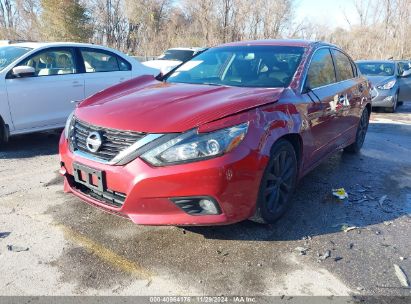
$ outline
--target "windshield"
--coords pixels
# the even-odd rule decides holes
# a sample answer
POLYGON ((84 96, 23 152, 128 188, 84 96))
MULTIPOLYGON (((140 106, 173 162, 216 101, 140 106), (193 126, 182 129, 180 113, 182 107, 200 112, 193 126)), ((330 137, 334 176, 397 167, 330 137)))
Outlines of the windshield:
POLYGON ((174 71, 167 79, 167 82, 234 86, 245 87, 287 87, 291 81, 304 53, 304 48, 300 47, 276 46, 239 46, 237 47, 221 47, 210 49, 187 62, 174 71))
POLYGON ((357 63, 358 66, 362 74, 370 76, 393 76, 395 71, 395 65, 394 63, 374 62, 364 62, 360 63, 357 63))
POLYGON ((188 50, 167 50, 166 52, 161 55, 156 59, 161 60, 169 60, 180 61, 184 62, 192 58, 194 53, 194 51, 188 50))
POLYGON ((3 46, 5 47, 0 47, 0 71, 1 71, 11 63, 23 55, 31 50, 30 48, 17 47, 13 46, 3 46))

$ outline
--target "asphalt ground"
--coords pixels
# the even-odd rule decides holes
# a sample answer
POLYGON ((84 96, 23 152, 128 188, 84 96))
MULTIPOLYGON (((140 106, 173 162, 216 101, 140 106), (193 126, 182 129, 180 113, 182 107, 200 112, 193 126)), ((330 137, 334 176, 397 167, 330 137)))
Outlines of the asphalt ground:
POLYGON ((87 205, 71 195, 63 193, 62 180, 58 173, 58 132, 43 133, 14 137, 0 153, 0 295, 280 295, 411 295, 411 290, 402 286, 394 269, 395 263, 411 278, 411 104, 406 102, 395 114, 373 113, 364 148, 358 156, 339 152, 326 160, 303 179, 298 186, 291 209, 277 224, 265 226, 246 221, 234 225, 218 227, 156 227, 138 226, 125 219, 105 213, 87 205), (349 195, 348 200, 340 201, 332 196, 332 189, 344 187, 349 195), (19 252, 7 249, 12 244, 15 249, 29 249, 19 252))

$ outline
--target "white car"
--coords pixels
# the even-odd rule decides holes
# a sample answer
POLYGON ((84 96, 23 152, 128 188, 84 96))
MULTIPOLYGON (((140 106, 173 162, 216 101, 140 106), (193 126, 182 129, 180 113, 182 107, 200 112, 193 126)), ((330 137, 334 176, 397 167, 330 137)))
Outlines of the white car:
POLYGON ((20 134, 60 128, 64 127, 65 121, 78 102, 95 93, 113 85, 144 74, 157 75, 160 71, 144 66, 136 60, 118 51, 109 48, 91 44, 69 43, 27 43, 8 44, 0 47, 0 143, 7 140, 9 136, 20 134))
POLYGON ((199 48, 194 47, 190 48, 171 48, 167 50, 161 55, 157 59, 143 62, 145 66, 153 68, 160 70, 164 74, 168 72, 174 68, 182 63, 187 61, 200 52, 204 51, 206 48, 199 48))

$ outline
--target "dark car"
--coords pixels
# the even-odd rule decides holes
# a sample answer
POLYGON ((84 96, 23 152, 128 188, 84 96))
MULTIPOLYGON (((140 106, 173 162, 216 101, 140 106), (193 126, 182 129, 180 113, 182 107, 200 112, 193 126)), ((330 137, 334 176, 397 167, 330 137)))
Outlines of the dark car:
POLYGON ((411 70, 409 69, 408 62, 388 60, 383 61, 369 60, 364 60, 360 61, 355 61, 362 74, 368 78, 373 87, 372 96, 372 105, 374 108, 381 107, 390 112, 395 112, 398 104, 404 101, 411 100, 411 70))
POLYGON ((278 219, 289 206, 297 181, 315 167, 329 155, 343 148, 350 152, 358 152, 362 147, 367 130, 371 108, 370 89, 366 78, 358 74, 356 66, 349 56, 336 46, 327 43, 296 40, 262 40, 232 43, 211 48, 183 64, 175 70, 161 77, 143 76, 123 83, 101 92, 83 101, 68 120, 60 142, 61 172, 64 176, 64 191, 72 193, 88 203, 112 213, 126 217, 138 224, 155 225, 222 225, 249 219, 269 224, 278 219))

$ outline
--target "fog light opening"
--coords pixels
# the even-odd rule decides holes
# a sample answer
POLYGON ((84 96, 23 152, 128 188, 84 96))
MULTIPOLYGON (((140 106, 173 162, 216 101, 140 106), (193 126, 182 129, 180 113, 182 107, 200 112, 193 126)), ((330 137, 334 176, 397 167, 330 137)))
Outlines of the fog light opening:
POLYGON ((172 198, 171 201, 177 205, 181 209, 185 212, 191 215, 215 215, 222 214, 217 202, 213 198, 209 197, 180 197, 178 198, 172 198))
POLYGON ((199 202, 199 206, 205 211, 209 214, 217 214, 218 212, 218 211, 213 201, 212 201, 208 199, 201 199, 199 202))

